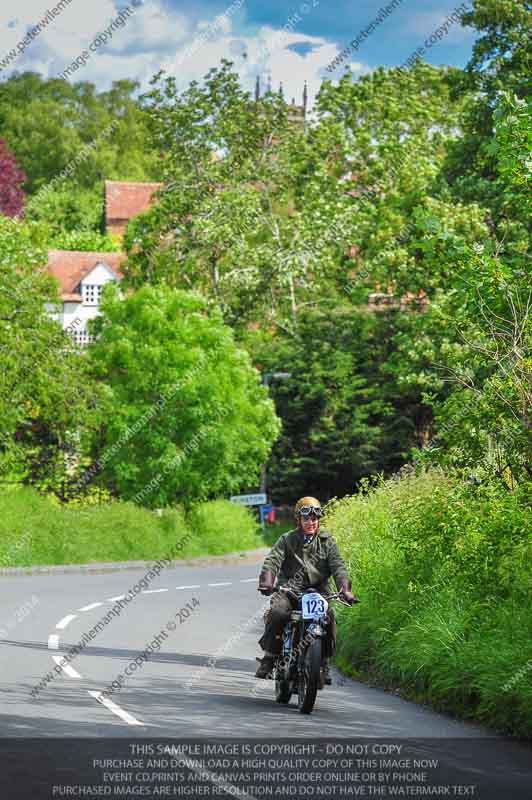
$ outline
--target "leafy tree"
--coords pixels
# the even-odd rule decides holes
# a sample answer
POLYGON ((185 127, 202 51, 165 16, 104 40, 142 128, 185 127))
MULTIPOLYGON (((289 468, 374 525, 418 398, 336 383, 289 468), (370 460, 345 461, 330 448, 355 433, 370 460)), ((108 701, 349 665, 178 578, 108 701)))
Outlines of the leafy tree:
POLYGON ((21 187, 25 180, 25 173, 20 169, 14 156, 8 149, 4 140, 0 139, 0 213, 11 217, 20 215, 24 204, 25 194, 21 187))
POLYGON ((25 72, 11 77, 0 86, 0 134, 5 137, 27 175, 26 187, 31 195, 49 183, 78 156, 84 147, 88 147, 87 156, 77 165, 73 178, 81 188, 94 189, 105 179, 156 180, 159 174, 159 152, 147 148, 144 115, 135 97, 139 85, 132 81, 116 81, 108 92, 98 93, 94 85, 87 81, 74 84, 58 79, 44 79, 35 73, 25 72))
POLYGON ((102 183, 93 189, 85 189, 71 182, 66 182, 49 192, 42 192, 32 196, 25 210, 25 219, 46 223, 52 234, 68 234, 74 231, 101 231, 104 213, 104 187, 102 183))
POLYGON ((122 300, 113 286, 109 287, 103 302, 104 317, 99 320, 99 337, 90 352, 95 373, 105 386, 109 400, 109 416, 97 444, 95 465, 109 486, 123 497, 150 506, 164 506, 178 501, 188 503, 196 499, 232 492, 254 481, 279 431, 279 424, 272 406, 246 353, 235 345, 232 333, 217 313, 207 313, 206 303, 199 295, 169 288, 145 286, 122 300))
POLYGON ((425 410, 419 407, 417 392, 401 388, 382 372, 392 347, 393 327, 386 315, 371 314, 345 306, 334 311, 305 310, 301 315, 296 337, 289 337, 278 331, 255 331, 248 334, 246 343, 268 380, 283 426, 281 437, 274 446, 268 468, 268 482, 275 501, 292 502, 294 495, 315 494, 324 502, 333 496, 352 492, 363 476, 380 471, 389 473, 401 466, 411 447, 418 442, 416 435, 425 410), (275 379, 276 372, 285 373, 283 378, 275 379))
POLYGON ((38 228, 0 215, 0 347, 2 366, 0 378, 0 471, 30 483, 51 488, 59 493, 63 492, 67 468, 66 457, 73 449, 73 436, 78 438, 81 447, 96 415, 97 388, 92 384, 87 373, 87 361, 48 312, 45 305, 58 302, 57 287, 45 269, 46 251, 38 228))

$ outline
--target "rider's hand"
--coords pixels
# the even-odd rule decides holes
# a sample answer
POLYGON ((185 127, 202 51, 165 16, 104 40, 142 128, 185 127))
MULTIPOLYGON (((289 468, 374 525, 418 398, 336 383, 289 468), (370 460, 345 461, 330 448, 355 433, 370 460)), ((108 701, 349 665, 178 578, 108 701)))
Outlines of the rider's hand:
POLYGON ((360 599, 350 591, 344 589, 341 593, 341 598, 350 605, 352 605, 360 602, 360 599))
POLYGON ((259 576, 259 582, 258 591, 263 595, 268 595, 272 594, 274 590, 275 578, 274 573, 270 570, 266 569, 261 572, 259 576))

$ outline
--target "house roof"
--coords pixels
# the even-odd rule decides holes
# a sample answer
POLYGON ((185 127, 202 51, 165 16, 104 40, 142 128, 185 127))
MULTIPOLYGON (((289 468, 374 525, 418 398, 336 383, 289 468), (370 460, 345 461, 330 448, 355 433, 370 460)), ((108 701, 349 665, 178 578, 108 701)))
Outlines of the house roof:
POLYGON ((151 207, 153 194, 162 187, 163 183, 133 182, 125 182, 105 180, 105 205, 106 221, 117 220, 128 220, 151 207))
POLYGON ((61 297, 63 301, 80 301, 80 296, 75 291, 81 280, 91 272, 100 263, 104 264, 119 280, 124 276, 121 267, 126 258, 125 253, 113 252, 98 252, 50 250, 48 254, 47 271, 59 281, 61 297))

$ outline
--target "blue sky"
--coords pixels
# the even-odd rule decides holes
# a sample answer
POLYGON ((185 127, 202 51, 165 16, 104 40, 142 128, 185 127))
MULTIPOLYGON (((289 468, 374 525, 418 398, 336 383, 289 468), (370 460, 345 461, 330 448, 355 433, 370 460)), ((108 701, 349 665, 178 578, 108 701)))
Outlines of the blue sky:
MULTIPOLYGON (((437 30, 460 4, 454 0, 394 0, 397 6, 366 40, 332 73, 325 68, 356 36, 372 22, 387 3, 370 0, 287 0, 221 0, 202 0, 188 4, 177 0, 99 0, 70 0, 69 4, 46 25, 38 36, 0 70, 0 80, 8 77, 12 69, 32 69, 48 77, 59 75, 85 51, 87 55, 70 74, 69 81, 90 80, 103 90, 114 80, 126 78, 139 80, 144 89, 153 74, 162 68, 176 77, 183 87, 193 79, 199 79, 223 57, 233 60, 245 85, 251 88, 258 73, 265 84, 269 74, 276 89, 282 80, 286 96, 300 98, 304 80, 308 83, 311 98, 315 95, 323 78, 337 79, 348 64, 355 76, 380 66, 400 65, 437 30), (120 12, 128 4, 131 11, 124 24, 109 28, 120 12), (93 44, 99 33, 106 31, 108 40, 93 44)), ((2 0, 0 11, 0 60, 17 47, 28 31, 57 6, 58 0, 2 0)), ((455 23, 448 26, 447 33, 428 50, 425 57, 430 63, 464 66, 468 61, 475 36, 473 31, 455 23)))

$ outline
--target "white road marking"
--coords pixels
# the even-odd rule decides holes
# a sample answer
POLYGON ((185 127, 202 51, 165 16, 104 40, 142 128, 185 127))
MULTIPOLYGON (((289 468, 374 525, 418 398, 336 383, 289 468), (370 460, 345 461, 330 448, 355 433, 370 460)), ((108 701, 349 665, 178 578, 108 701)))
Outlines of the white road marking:
POLYGON ((59 647, 59 635, 50 635, 48 638, 48 648, 51 649, 58 649, 59 647))
POLYGON ((72 678, 81 678, 81 675, 76 671, 68 664, 63 664, 64 658, 63 656, 53 656, 53 660, 58 664, 67 675, 72 678))
POLYGON ((232 582, 222 582, 218 583, 211 583, 207 585, 211 587, 225 586, 232 585, 232 582))
POLYGON ((143 725, 144 723, 140 721, 124 710, 111 700, 103 696, 101 692, 93 691, 89 691, 89 694, 128 724, 133 725, 143 725))
POLYGON ((102 602, 95 602, 93 603, 85 606, 79 609, 78 610, 82 612, 88 611, 100 606, 104 605, 103 604, 102 602))
POLYGON ((114 602, 120 600, 125 599, 126 595, 121 595, 111 598, 109 598, 108 597, 107 602, 114 602))
POLYGON ((183 585, 185 586, 180 586, 174 587, 178 590, 185 589, 189 589, 200 588, 200 585, 183 585))
POLYGON ((253 582, 257 581, 257 579, 256 577, 252 577, 254 578, 243 579, 239 582, 245 582, 243 583, 249 582, 253 582))
POLYGON ((75 614, 69 614, 71 615, 67 615, 63 618, 57 623, 56 628, 61 630, 66 628, 71 621, 77 617, 77 615, 75 614))
POLYGON ((159 588, 161 589, 148 590, 144 590, 140 593, 142 594, 151 593, 155 593, 166 592, 170 590, 166 588, 159 588))

